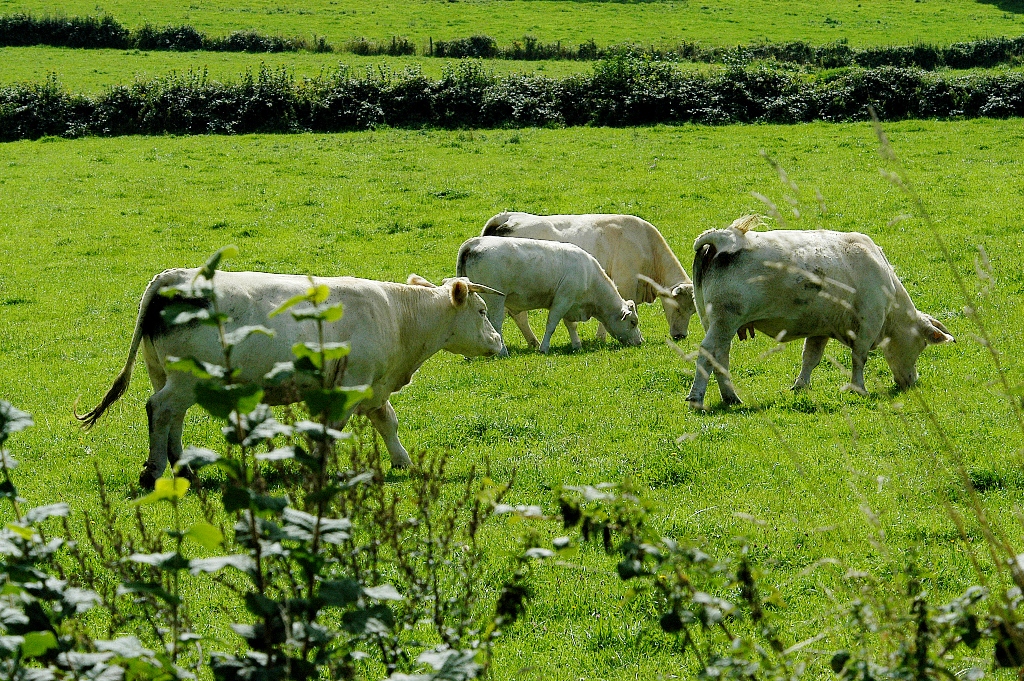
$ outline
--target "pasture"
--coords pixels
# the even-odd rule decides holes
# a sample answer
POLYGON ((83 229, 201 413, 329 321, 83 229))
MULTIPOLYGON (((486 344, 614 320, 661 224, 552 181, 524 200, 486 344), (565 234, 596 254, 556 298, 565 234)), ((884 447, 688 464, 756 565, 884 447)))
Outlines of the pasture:
MULTIPOLYGON (((349 68, 357 75, 381 69, 397 72, 415 68, 430 78, 438 78, 445 69, 459 63, 454 59, 419 57, 360 56, 348 53, 282 53, 264 54, 197 52, 188 53, 129 50, 89 50, 84 55, 82 50, 48 47, 0 48, 0 61, 5 65, 0 74, 0 85, 42 81, 53 74, 69 91, 85 93, 98 93, 113 85, 129 85, 136 80, 148 80, 173 73, 206 72, 210 80, 222 82, 236 81, 246 72, 257 73, 264 65, 274 70, 283 69, 298 79, 328 75, 343 67, 349 68)), ((576 61, 530 61, 485 60, 486 68, 497 74, 516 73, 535 73, 552 77, 563 77, 570 74, 591 71, 593 63, 576 61)), ((685 64, 683 68, 709 70, 712 66, 685 64)))
MULTIPOLYGON (((436 282, 454 273, 456 248, 492 215, 507 208, 540 213, 616 212, 638 214, 659 227, 689 273, 693 239, 704 229, 724 226, 741 213, 765 210, 749 192, 758 191, 784 207, 786 190, 757 150, 765 149, 799 186, 799 220, 790 213, 789 227, 865 231, 883 248, 919 308, 943 321, 960 342, 922 353, 920 391, 955 441, 996 525, 1010 528, 1024 488, 1019 438, 984 348, 974 341, 949 269, 921 219, 893 220, 913 209, 883 177, 874 133, 867 124, 438 132, 389 130, 333 135, 41 140, 0 145, 0 385, 2 396, 34 414, 38 425, 10 443, 22 464, 20 490, 32 505, 64 500, 81 509, 96 498, 91 460, 97 460, 116 499, 132 499, 145 450, 147 379, 139 366, 128 394, 90 434, 79 432, 70 414, 77 395, 90 407, 106 389, 124 361, 140 295, 151 277, 164 268, 197 265, 218 246, 235 242, 242 252, 229 268, 403 280, 413 271, 436 282), (823 195, 827 211, 820 215, 814 189, 823 195)), ((755 560, 784 595, 788 642, 825 632, 819 649, 836 649, 846 640, 834 599, 845 600, 842 575, 848 567, 890 575, 912 549, 922 557, 930 589, 940 598, 958 594, 976 578, 942 502, 964 506, 962 490, 913 396, 895 393, 885 361, 873 354, 866 371, 868 397, 841 392, 850 353, 832 342, 807 394, 788 391, 799 368, 799 343, 775 352, 768 338, 733 345, 732 370, 745 406, 722 410, 713 384, 705 414, 685 408, 693 366, 665 344, 667 328, 659 307, 641 306, 642 348, 595 343, 593 322, 581 327, 584 349, 573 353, 561 328, 547 357, 527 352, 513 323, 504 327, 511 358, 473 360, 437 355, 393 401, 408 449, 452 452, 454 464, 445 488, 458 495, 465 472, 487 455, 500 482, 516 474, 511 503, 534 503, 555 514, 553 487, 631 478, 655 500, 658 531, 727 552, 737 534, 750 536, 755 560), (883 547, 872 546, 860 505, 876 511, 887 536, 883 547), (752 526, 735 513, 749 514, 766 522, 752 526), (840 563, 807 569, 824 557, 840 563)), ((1018 122, 979 120, 962 122, 906 122, 887 126, 890 139, 936 220, 960 273, 973 282, 978 245, 991 257, 995 282, 978 299, 1015 385, 1022 383, 1020 319, 1024 319, 1024 236, 1017 213, 1024 185, 1018 122)), ((536 599, 496 649, 495 679, 627 679, 693 675, 692 661, 676 655, 643 599, 630 601, 603 553, 588 547, 571 560, 577 567, 545 563, 535 574, 536 599)), ((490 529, 487 574, 501 574, 521 526, 496 523, 490 529)), ((186 422, 185 444, 217 446, 218 425, 194 409, 186 422)), ((657 6, 592 4, 580 11, 653 11, 657 6)), ((681 349, 692 351, 704 335, 695 317, 681 349)), ((532 521, 546 537, 562 533, 555 522, 532 521)), ((223 614, 211 609, 205 627, 223 626, 223 614)), ((408 477, 392 473, 386 484, 402 489, 408 477)), ((824 656, 812 676, 831 676, 824 656)))
POLYGON ((50 0, 0 0, 0 13, 22 12, 79 15, 109 13, 127 25, 188 23, 214 36, 241 29, 256 29, 266 33, 309 37, 312 33, 336 43, 359 37, 380 40, 399 34, 425 47, 429 38, 446 40, 484 33, 504 44, 530 34, 545 42, 581 43, 593 39, 599 44, 629 42, 670 47, 685 39, 720 46, 766 40, 781 42, 802 39, 816 44, 846 39, 854 46, 905 44, 918 42, 945 43, 980 37, 1024 34, 1024 6, 1016 0, 843 0, 825 5, 807 0, 754 0, 603 2, 576 2, 568 0, 463 0, 453 4, 422 0, 363 0, 296 2, 253 0, 241 3, 218 0, 176 4, 170 2, 136 3, 127 0, 54 2, 50 0))

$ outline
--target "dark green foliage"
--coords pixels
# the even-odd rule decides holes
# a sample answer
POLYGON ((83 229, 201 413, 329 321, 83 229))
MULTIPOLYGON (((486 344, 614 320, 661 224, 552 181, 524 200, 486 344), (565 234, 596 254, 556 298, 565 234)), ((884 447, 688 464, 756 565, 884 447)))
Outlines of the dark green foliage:
POLYGON ((881 119, 1007 117, 1024 115, 1024 76, 1015 73, 947 77, 907 68, 850 69, 811 82, 769 67, 733 68, 716 75, 703 75, 677 70, 667 63, 630 58, 617 58, 596 63, 593 73, 558 79, 518 74, 497 76, 472 61, 446 70, 440 80, 430 80, 415 70, 398 74, 379 70, 359 77, 346 69, 324 78, 297 81, 286 72, 264 68, 233 83, 210 82, 204 73, 188 73, 113 88, 96 97, 68 94, 54 79, 40 85, 13 85, 0 89, 0 141, 56 136, 143 134, 227 134, 313 130, 327 132, 368 129, 379 126, 449 128, 594 125, 623 126, 694 122, 707 124, 868 120, 871 105, 881 119))
POLYGON ((57 47, 82 48, 102 48, 123 49, 135 46, 130 31, 111 16, 98 17, 35 17, 24 14, 0 16, 0 46, 13 46, 49 45, 57 47))
MULTIPOLYGON (((102 17, 36 17, 26 14, 0 15, 0 46, 18 46, 47 45, 59 47, 158 50, 182 51, 269 52, 292 52, 303 50, 318 52, 330 52, 334 49, 322 38, 314 38, 312 42, 302 38, 287 38, 279 36, 269 36, 252 30, 236 31, 225 37, 211 37, 189 25, 156 27, 148 24, 134 30, 127 28, 109 15, 102 17)), ((413 52, 397 52, 408 55, 413 52)))

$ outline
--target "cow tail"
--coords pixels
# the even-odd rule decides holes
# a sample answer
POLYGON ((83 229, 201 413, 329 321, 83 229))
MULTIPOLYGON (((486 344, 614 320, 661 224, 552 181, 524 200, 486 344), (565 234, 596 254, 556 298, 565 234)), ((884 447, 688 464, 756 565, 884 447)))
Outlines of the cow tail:
POLYGON ((511 216, 510 212, 503 212, 493 217, 486 223, 480 236, 506 236, 512 233, 512 229, 506 225, 511 216))
POLYGON ((149 306, 160 288, 161 275, 157 275, 148 285, 140 303, 140 307, 126 363, 99 404, 87 413, 80 415, 75 411, 75 418, 81 422, 84 429, 88 430, 96 423, 107 409, 125 394, 129 385, 132 371, 144 334, 144 320, 149 306))
POLYGON ((467 264, 472 248, 471 244, 467 242, 460 247, 457 258, 457 277, 467 277, 466 270, 467 272, 467 264))
POLYGON ((705 233, 698 238, 694 245, 695 254, 693 264, 693 283, 695 290, 701 287, 704 278, 718 252, 717 246, 712 238, 706 238, 709 233, 705 233))

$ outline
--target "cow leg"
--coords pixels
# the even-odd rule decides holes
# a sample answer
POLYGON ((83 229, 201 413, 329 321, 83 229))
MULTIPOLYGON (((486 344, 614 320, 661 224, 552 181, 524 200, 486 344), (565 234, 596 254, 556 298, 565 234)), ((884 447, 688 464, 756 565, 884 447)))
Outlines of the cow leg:
POLYGON ((566 320, 562 320, 568 332, 573 350, 579 350, 582 345, 577 332, 577 326, 576 322, 571 322, 566 320))
POLYGON ((572 305, 556 300, 552 307, 550 308, 547 320, 545 334, 538 351, 546 355, 550 348, 550 340, 559 323, 567 312, 571 309, 572 305))
POLYGON ((149 457, 139 479, 139 485, 146 489, 153 489, 156 480, 163 474, 168 462, 169 449, 174 452, 175 458, 179 457, 182 450, 180 438, 185 413, 193 401, 194 380, 174 380, 181 374, 174 372, 162 389, 152 395, 147 401, 146 405, 149 428, 149 457), (173 436, 174 444, 170 445, 173 436))
POLYGON ((598 341, 603 343, 606 341, 607 333, 606 329, 602 323, 598 322, 598 326, 595 337, 598 341))
POLYGON ((522 333, 530 348, 538 348, 539 342, 529 324, 528 315, 528 311, 524 310, 515 314, 509 313, 509 315, 514 321, 522 333))
POLYGON ((852 357, 852 367, 851 384, 854 391, 861 395, 867 395, 864 379, 864 371, 869 352, 869 348, 863 347, 859 347, 855 344, 851 349, 852 357))
POLYGON ((385 401, 379 408, 368 411, 367 415, 374 427, 380 434, 390 455, 393 468, 404 469, 411 465, 411 460, 408 453, 399 440, 397 432, 398 428, 398 420, 395 412, 389 401, 385 401))
POLYGON ((802 360, 802 369, 791 389, 796 390, 804 389, 809 386, 811 373, 820 363, 826 346, 829 339, 827 336, 812 336, 805 339, 803 347, 802 360))
POLYGON ((735 330, 721 331, 712 324, 701 344, 696 363, 694 380, 687 400, 694 408, 703 408, 704 398, 710 377, 714 373, 718 381, 723 400, 727 404, 742 404, 733 388, 731 380, 728 376, 729 356, 732 340, 735 330))

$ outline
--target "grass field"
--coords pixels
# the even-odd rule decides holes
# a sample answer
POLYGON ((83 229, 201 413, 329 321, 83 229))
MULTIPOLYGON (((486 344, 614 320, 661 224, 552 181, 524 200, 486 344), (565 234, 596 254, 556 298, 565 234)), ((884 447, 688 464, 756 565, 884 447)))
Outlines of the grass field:
POLYGON ((337 43, 356 37, 383 39, 400 34, 426 46, 428 39, 452 39, 485 32, 503 43, 531 34, 546 42, 560 41, 575 44, 592 39, 601 44, 628 42, 671 46, 684 39, 714 45, 728 45, 766 39, 775 41, 804 40, 819 44, 845 38, 854 46, 902 44, 918 42, 945 43, 985 36, 1024 34, 1024 4, 1016 0, 979 1, 971 0, 843 0, 825 4, 803 0, 754 0, 662 1, 629 3, 552 0, 464 0, 454 3, 431 0, 388 0, 385 4, 371 0, 316 0, 309 2, 250 0, 244 3, 210 0, 188 3, 75 0, 58 3, 49 0, 0 0, 0 13, 28 12, 76 15, 109 13, 128 25, 189 23, 213 36, 251 27, 269 33, 300 36, 319 35, 337 43))
MULTIPOLYGON (((91 407, 123 364, 140 295, 153 274, 167 267, 196 265, 223 243, 242 248, 231 268, 404 280, 412 270, 435 281, 453 273, 456 247, 498 211, 635 213, 658 225, 688 270, 694 236, 762 206, 749 193, 758 190, 783 205, 782 185, 756 152, 765 148, 801 187, 803 218, 791 226, 866 231, 884 248, 919 308, 940 318, 961 342, 924 351, 918 364, 921 390, 959 445, 969 469, 990 482, 984 495, 994 522, 1011 528, 1024 489, 1018 438, 983 348, 973 341, 948 267, 919 219, 890 222, 911 208, 883 178, 870 125, 809 125, 453 132, 391 131, 336 135, 44 140, 0 145, 0 396, 33 413, 39 425, 11 442, 22 494, 33 504, 67 500, 79 509, 95 499, 91 459, 96 457, 116 498, 129 499, 145 455, 147 379, 139 368, 127 397, 89 435, 78 431, 70 414, 76 395, 91 407), (827 215, 816 216, 815 187, 826 197, 827 215)), ((768 340, 734 344, 732 369, 746 406, 722 411, 712 386, 707 414, 690 412, 684 401, 693 369, 663 342, 668 329, 659 308, 641 307, 645 344, 637 349, 596 345, 589 323, 581 352, 571 353, 562 329, 548 358, 528 352, 513 325, 506 325, 510 359, 468 361, 447 354, 430 359, 407 389, 393 399, 407 448, 453 452, 452 494, 463 488, 459 476, 487 453, 500 481, 517 471, 513 503, 537 503, 554 513, 552 486, 633 478, 659 503, 655 522, 665 535, 699 538, 716 551, 728 551, 737 532, 752 537, 755 558, 786 596, 787 641, 828 631, 819 648, 830 649, 844 640, 830 594, 844 598, 840 577, 848 566, 886 572, 899 569, 906 550, 918 546, 937 597, 956 595, 975 578, 941 501, 964 502, 947 459, 936 454, 935 434, 923 426, 914 399, 893 393, 891 374, 877 355, 868 363, 866 399, 839 391, 844 374, 826 361, 817 371, 812 391, 796 396, 787 390, 799 368, 798 344, 764 358, 768 340), (880 514, 892 553, 872 549, 858 506, 864 502, 880 514), (792 460, 772 433, 773 426, 799 454, 792 460), (733 517, 739 511, 767 521, 759 528, 733 517), (841 565, 803 572, 826 556, 841 565), (909 432, 894 413, 900 403, 909 415, 909 432)), ((1020 320, 1024 318, 1024 238, 1016 214, 1024 186, 1018 121, 910 122, 889 126, 890 137, 935 216, 963 275, 973 279, 975 247, 983 244, 995 268, 995 288, 982 303, 1015 384, 1022 382, 1020 320)), ((606 557, 586 548, 575 559, 587 572, 551 565, 538 570, 536 601, 497 650, 497 679, 647 679, 692 670, 650 618, 646 602, 628 603, 606 557)), ((488 570, 501 572, 519 529, 498 524, 493 531, 488 570)), ((186 444, 219 443, 217 424, 195 412, 186 423, 186 444)), ((682 348, 695 349, 703 334, 695 318, 682 348)), ((831 344, 828 354, 849 367, 849 353, 831 344)), ((539 529, 556 537, 561 526, 541 523, 539 529)), ((402 489, 406 476, 395 473, 388 484, 402 489)), ((829 676, 825 657, 813 676, 829 676)))
MULTIPOLYGON (((346 53, 334 54, 292 53, 257 54, 205 52, 180 53, 113 50, 80 50, 45 47, 13 48, 0 48, 0 60, 5 66, 0 72, 0 85, 21 82, 40 82, 53 73, 69 89, 76 92, 96 92, 116 84, 128 84, 138 79, 147 80, 174 72, 183 73, 206 70, 210 79, 223 82, 237 79, 248 70, 256 74, 263 64, 272 69, 285 68, 297 78, 314 77, 337 70, 342 65, 348 66, 360 75, 367 69, 385 68, 397 72, 410 68, 418 68, 427 76, 435 78, 458 60, 422 57, 364 57, 346 53)), ((592 62, 481 60, 489 70, 499 74, 525 72, 557 77, 592 70, 592 62)), ((709 69, 714 66, 687 64, 682 68, 709 69)))

